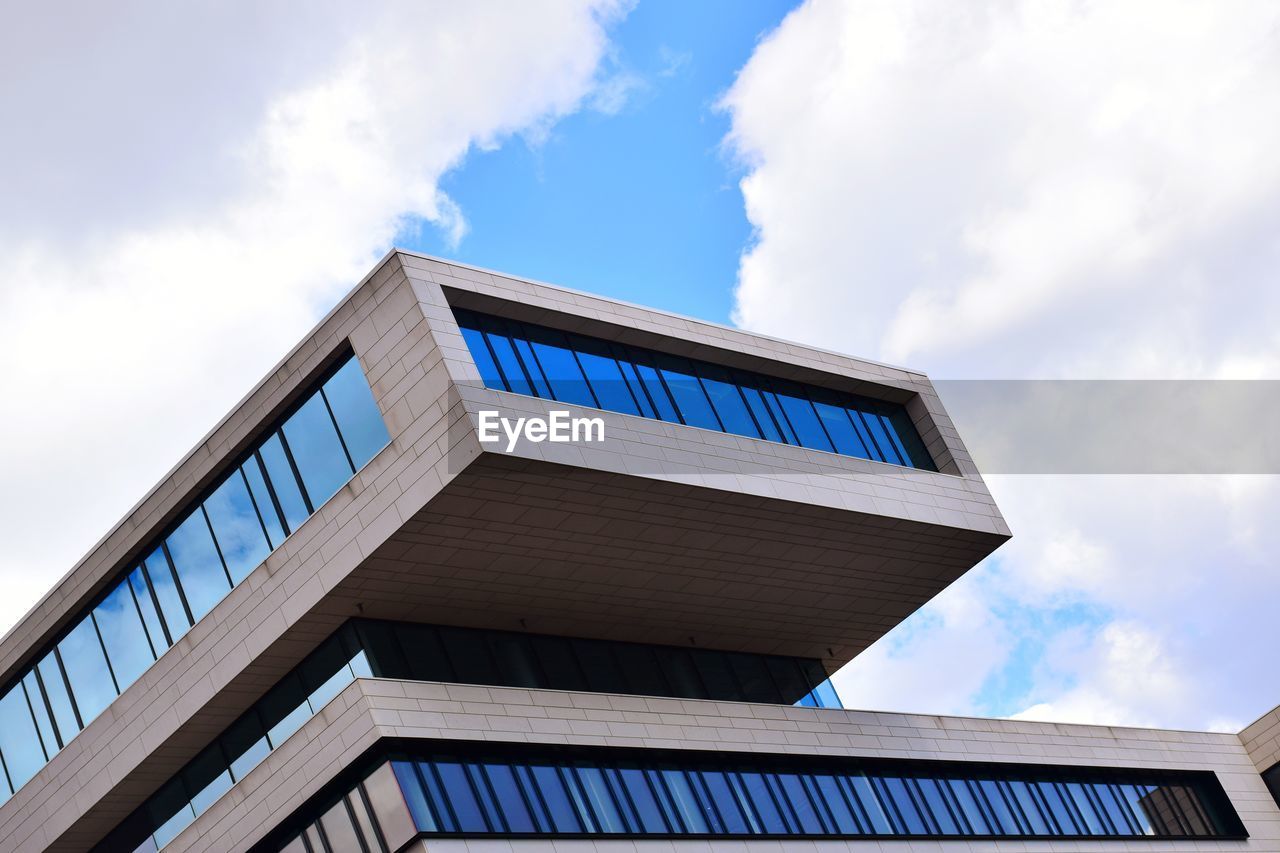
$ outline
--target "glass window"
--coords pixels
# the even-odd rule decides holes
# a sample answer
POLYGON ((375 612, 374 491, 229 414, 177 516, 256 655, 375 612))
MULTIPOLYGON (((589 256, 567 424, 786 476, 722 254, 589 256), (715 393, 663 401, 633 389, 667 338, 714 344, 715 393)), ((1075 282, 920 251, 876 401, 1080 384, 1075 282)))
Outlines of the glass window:
POLYGON ((1011 803, 1016 806, 1031 834, 1042 835, 1048 835, 1055 834, 1055 830, 1049 823, 1045 813, 1037 799, 1033 794, 1029 783, 1018 780, 1010 780, 1003 783, 1003 787, 1011 795, 1011 803))
POLYGON ((809 694, 811 690, 811 686, 796 661, 788 658, 774 657, 765 658, 766 664, 774 680, 776 686, 784 702, 792 704, 797 703, 809 694))
POLYGON ((743 789, 750 802, 752 812, 758 821, 761 831, 768 834, 785 834, 790 832, 790 825, 784 817, 764 775, 756 772, 743 772, 738 774, 743 789))
POLYGON ((748 832, 745 815, 724 773, 712 770, 702 770, 698 775, 722 824, 724 831, 730 834, 744 834, 748 832))
POLYGON ((836 777, 824 774, 810 777, 816 790, 816 797, 822 811, 833 823, 833 831, 839 834, 861 834, 862 829, 852 808, 836 777))
POLYGON ((349 851, 357 853, 362 850, 362 844, 348 812, 345 801, 339 801, 322 816, 320 820, 330 849, 337 851, 349 851))
POLYGON ((39 678, 53 712, 53 719, 58 731, 62 745, 68 743, 80 729, 55 652, 50 652, 37 666, 39 678))
POLYGON ((190 627, 191 623, 172 573, 169 562, 162 548, 158 548, 144 561, 146 573, 160 606, 160 610, 172 641, 176 642, 190 627))
POLYGON ((611 643, 586 640, 573 640, 572 645, 580 665, 587 678, 588 689, 595 692, 614 693, 627 693, 627 687, 612 653, 611 643))
POLYGON ((887 804, 877 789, 866 776, 860 775, 844 776, 845 787, 851 801, 858 809, 858 814, 865 824, 876 834, 893 834, 894 824, 890 817, 890 812, 886 810, 887 804))
POLYGON ((22 680, 22 685, 25 690, 27 699, 34 715, 43 750, 49 759, 60 750, 59 749, 51 720, 34 669, 28 671, 22 680))
POLYGON ((441 626, 438 631, 455 672, 464 674, 467 679, 486 684, 496 684, 500 682, 497 669, 483 632, 441 626))
POLYGON ((929 830, 908 789, 904 779, 893 777, 873 779, 873 784, 880 790, 887 803, 891 807, 894 814, 901 822, 907 834, 927 834, 929 830))
POLYGON ((279 547, 286 535, 257 458, 255 455, 242 465, 241 469, 249 488, 256 509, 262 521, 269 539, 271 548, 279 547))
POLYGON ((485 318, 482 322, 484 329, 484 342, 495 359, 507 389, 514 393, 534 395, 525 366, 517 354, 510 338, 498 328, 498 322, 492 318, 485 318))
POLYGON ((183 521, 166 540, 167 549, 193 619, 198 621, 226 596, 232 586, 218 553, 203 511, 198 508, 183 521))
MULTIPOLYGON (((394 769, 391 764, 383 764, 363 781, 363 785, 374 815, 390 848, 396 851, 415 834, 417 826, 426 831, 434 830, 435 824, 431 819, 421 789, 414 780, 412 784, 398 783, 401 777, 401 771, 394 769), (425 812, 426 821, 415 824, 414 818, 420 810, 425 812), (415 810, 410 813, 409 802, 415 803, 415 810)), ((395 766, 408 769, 410 778, 414 776, 412 766, 406 762, 394 762, 395 766)))
POLYGON ((531 640, 534 646, 536 655, 548 680, 547 686, 554 689, 575 690, 585 690, 589 688, 569 642, 565 639, 545 636, 532 636, 531 640))
POLYGON ((673 356, 659 355, 656 360, 666 386, 669 390, 684 424, 717 431, 724 431, 700 382, 694 374, 691 364, 685 359, 673 356))
POLYGON ((322 387, 354 465, 359 469, 389 442, 389 435, 379 409, 357 358, 352 357, 322 387))
POLYGON ((416 680, 431 681, 455 681, 454 672, 436 630, 430 626, 402 625, 399 632, 402 647, 407 658, 411 677, 416 680))
POLYGON ((495 361, 485 341, 483 333, 477 328, 467 325, 463 317, 459 313, 460 330, 480 374, 485 387, 498 390, 508 390, 495 361))
POLYGON ((726 432, 761 439, 762 435, 737 385, 731 382, 728 372, 722 368, 707 364, 698 364, 698 371, 704 389, 726 432))
POLYGON ((669 391, 662 381, 656 369, 647 356, 641 356, 637 353, 637 358, 635 362, 635 369, 647 394, 648 401, 656 408, 659 420, 674 423, 682 423, 676 411, 674 402, 669 391))
MULTIPOLYGON (((436 831, 437 826, 425 795, 425 791, 418 777, 417 770, 413 763, 405 761, 393 761, 391 765, 402 795, 417 828, 423 831, 436 831)), ((394 802, 391 794, 388 789, 383 796, 374 797, 375 812, 381 817, 384 812, 390 811, 394 812, 394 802)))
POLYGON ((298 670, 304 686, 308 693, 308 701, 313 713, 317 711, 352 681, 354 677, 347 664, 347 655, 342 647, 339 636, 335 635, 326 641, 310 656, 305 660, 298 670))
POLYGON ((623 692, 640 695, 663 696, 671 694, 668 685, 652 649, 643 645, 631 643, 618 643, 613 650, 617 661, 620 674, 626 679, 627 687, 623 692))
POLYGON ((960 823, 971 833, 981 835, 994 834, 996 830, 989 826, 984 813, 971 788, 972 782, 958 779, 941 780, 938 784, 947 786, 958 811, 957 817, 960 823))
POLYGON ((575 354, 568 346, 563 333, 552 329, 532 328, 528 336, 535 356, 556 401, 588 407, 599 407, 585 380, 575 354))
POLYGON ((354 473, 344 451, 322 396, 316 393, 306 402, 283 424, 282 431, 313 507, 318 508, 342 487, 354 473))
POLYGON ((689 651, 709 698, 736 701, 742 701, 742 692, 730 669, 724 653, 717 651, 701 649, 695 649, 689 651))
POLYGON ((789 384, 780 383, 775 395, 787 420, 796 434, 800 445, 812 449, 830 451, 834 449, 814 409, 813 405, 806 397, 803 390, 789 384))
POLYGON ((143 567, 139 566, 132 571, 128 577, 128 582, 135 602, 141 614, 152 649, 157 657, 169 647, 155 602, 145 576, 143 567))
POLYGON ((232 786, 232 778, 217 743, 205 750, 186 766, 182 773, 185 790, 190 793, 193 810, 197 815, 201 814, 216 800, 232 786))
POLYGON ((289 530, 296 530, 310 516, 310 510, 307 505, 278 434, 273 434, 259 448, 259 455, 289 530))
POLYGON ((607 345, 601 341, 570 335, 570 341, 576 349, 579 363, 589 383, 600 408, 627 414, 638 415, 640 411, 619 367, 607 345))
POLYGON ((646 774, 641 769, 633 767, 623 767, 618 772, 627 797, 632 805, 644 832, 662 834, 670 832, 671 828, 666 820, 646 774))
POLYGON ((775 417, 770 411, 760 390, 748 384, 739 383, 741 393, 753 416, 755 422, 765 439, 777 442, 786 442, 776 422, 775 417))
POLYGON ((265 695, 258 705, 272 747, 276 748, 311 717, 312 711, 308 703, 305 690, 296 672, 290 674, 265 695))
POLYGON ((709 698, 706 689, 688 652, 683 649, 668 647, 656 647, 654 650, 669 684, 673 695, 679 698, 689 698, 700 699, 709 698))
POLYGON ((687 777, 683 771, 674 769, 663 769, 659 773, 664 788, 673 805, 685 832, 696 834, 708 834, 711 830, 707 815, 696 797, 687 777))
POLYGON ((508 831, 518 833, 535 832, 536 827, 528 807, 528 802, 510 766, 496 763, 488 763, 481 765, 500 807, 508 831))
POLYGON ((825 831, 808 792, 799 775, 790 773, 779 773, 774 776, 790 809, 791 816, 799 824, 801 832, 807 834, 820 834, 825 831))
POLYGON ((487 832, 489 828, 472 784, 468 778, 464 768, 460 763, 448 761, 434 761, 433 766, 439 777, 440 783, 447 796, 460 831, 465 832, 487 832))
POLYGON ((229 761, 229 767, 234 780, 240 780, 268 754, 271 748, 260 720, 255 709, 242 717, 225 732, 221 739, 224 752, 229 761))
POLYGON ((122 689, 133 683, 155 659, 145 629, 138 606, 126 580, 118 585, 94 610, 93 615, 114 674, 122 689))
POLYGON ((575 834, 583 831, 582 824, 564 783, 556 767, 548 765, 534 765, 530 769, 537 790, 542 797, 555 832, 575 834))
POLYGON ((267 557, 271 549, 244 477, 237 470, 203 503, 221 555, 233 582, 238 584, 267 557))
POLYGON ((533 688, 545 686, 540 668, 527 637, 509 634, 496 634, 490 637, 491 649, 501 671, 501 681, 502 685, 533 688))
POLYGON ((828 436, 834 444, 838 453, 865 458, 872 458, 849 418, 847 411, 842 407, 814 400, 814 408, 828 436))
POLYGON ((82 721, 86 725, 98 715, 115 697, 117 693, 92 620, 87 617, 69 633, 57 646, 82 721))
POLYGON ((40 744, 40 740, 23 687, 19 682, 0 698, 0 752, 15 790, 23 785, 44 766, 46 759, 40 744))
POLYGON ((146 805, 151 818, 152 825, 157 827, 154 833, 154 839, 157 846, 162 847, 168 843, 196 818, 180 778, 175 778, 161 789, 146 805))
POLYGON ((936 780, 929 778, 911 780, 919 796, 923 798, 923 807, 928 814, 934 827, 934 832, 951 835, 960 831, 953 817, 944 792, 936 780))

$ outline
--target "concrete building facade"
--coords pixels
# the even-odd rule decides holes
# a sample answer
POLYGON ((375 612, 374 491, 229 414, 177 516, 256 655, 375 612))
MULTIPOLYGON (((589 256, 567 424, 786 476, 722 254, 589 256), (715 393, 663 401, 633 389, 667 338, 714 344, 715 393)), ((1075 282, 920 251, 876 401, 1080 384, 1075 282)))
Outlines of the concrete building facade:
POLYGON ((1280 850, 1280 811, 1267 785, 1280 753, 1280 723, 1273 713, 1239 735, 933 717, 844 710, 826 678, 1004 542, 1011 535, 927 376, 402 251, 394 251, 0 641, 0 850, 349 851, 548 849, 1280 850), (535 426, 562 418, 600 425, 599 440, 552 441, 535 426))

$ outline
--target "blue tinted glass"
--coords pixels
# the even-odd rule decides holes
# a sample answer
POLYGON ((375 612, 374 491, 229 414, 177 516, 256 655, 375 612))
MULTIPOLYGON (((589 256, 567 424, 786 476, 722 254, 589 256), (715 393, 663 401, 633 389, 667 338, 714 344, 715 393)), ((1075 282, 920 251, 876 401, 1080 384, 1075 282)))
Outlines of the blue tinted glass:
POLYGON ((814 407, 838 453, 866 458, 871 457, 849 419, 845 409, 827 403, 814 401, 814 407))
POLYGON ((525 369, 526 375, 533 381, 533 395, 544 398, 551 398, 552 394, 531 346, 528 340, 520 337, 512 337, 513 344, 520 361, 525 369))
POLYGON ((782 434, 782 439, 785 443, 793 445, 801 445, 802 441, 798 438, 779 401, 778 396, 771 391, 761 390, 760 394, 774 422, 782 434))
POLYGON ((642 416, 654 419, 661 419, 641 380, 635 364, 627 360, 625 348, 616 346, 613 350, 625 383, 634 399, 638 405, 642 416))
POLYGON ((254 502, 265 527, 272 548, 278 547, 283 541, 286 535, 272 500, 261 468, 256 456, 250 458, 241 468, 248 484, 254 502))
POLYGON ((860 817, 871 829, 874 834, 889 834, 893 832, 893 823, 885 809, 885 805, 879 793, 865 776, 857 775, 843 778, 852 803, 858 808, 860 817))
POLYGON ((1152 807, 1147 798, 1149 792, 1154 789, 1147 786, 1119 785, 1116 787, 1131 814, 1138 825, 1142 834, 1147 835, 1155 834, 1147 809, 1152 807))
POLYGON ((635 361, 635 369, 646 392, 649 403, 656 408, 660 420, 675 423, 680 423, 680 419, 676 411, 669 392, 663 383, 656 369, 648 363, 643 361, 635 361))
POLYGON ((890 805, 894 813, 904 825, 906 833, 913 834, 926 834, 928 829, 908 791, 904 780, 896 777, 885 777, 873 781, 887 801, 886 805, 890 805))
POLYGON ((703 387, 726 432, 753 438, 762 438, 761 432, 757 427, 737 386, 730 383, 727 372, 709 365, 700 365, 699 370, 703 387))
POLYGON ((761 394, 760 390, 747 385, 741 385, 741 391, 751 412, 765 439, 778 442, 785 441, 775 421, 774 415, 770 413, 769 408, 761 394))
POLYGON ((162 549, 158 548, 144 560, 147 575, 160 605, 160 609, 171 639, 175 642, 188 630, 191 624, 185 611, 167 559, 162 549))
POLYGON ((37 666, 40 679, 53 712, 53 718, 62 742, 64 747, 80 729, 75 717, 72 704, 66 689, 61 670, 54 653, 50 652, 37 666))
POLYGON ((827 774, 810 777, 817 789, 824 812, 834 823, 834 831, 841 834, 855 834, 862 831, 836 778, 827 774))
POLYGON ((460 330, 479 372, 485 387, 497 390, 508 390, 484 339, 483 333, 477 328, 460 325, 460 330))
POLYGON ((265 559, 271 548, 260 522, 244 478, 236 471, 205 500, 204 507, 223 559, 233 581, 238 584, 265 559))
POLYGON ((223 770, 192 794, 191 802, 193 810, 197 815, 201 814, 230 788, 233 783, 229 771, 223 770))
POLYGON ((325 383, 323 390, 355 467, 360 468, 388 443, 389 436, 382 417, 358 360, 354 356, 325 383))
POLYGON ((554 397, 558 401, 589 407, 597 407, 597 403, 586 383, 574 354, 568 347, 562 333, 554 330, 536 329, 530 337, 533 350, 554 397))
POLYGON ((791 816, 798 822, 801 832, 807 834, 819 834, 823 832, 823 826, 816 812, 806 789, 798 775, 787 773, 780 773, 775 776, 790 809, 791 816))
POLYGON ((508 831, 520 833, 533 832, 537 829, 526 805, 525 799, 511 767, 504 764, 487 763, 483 765, 483 769, 492 788, 506 824, 508 831))
POLYGON ((26 783, 46 762, 34 721, 22 685, 18 683, 0 698, 0 751, 15 789, 26 783))
POLYGON ((744 814, 724 773, 717 771, 703 770, 699 774, 713 805, 723 824, 724 831, 733 834, 746 834, 748 830, 744 814))
POLYGON ((684 826, 684 831, 693 834, 705 834, 711 831, 707 818, 689 783, 684 771, 665 769, 660 772, 660 777, 680 820, 684 826))
POLYGON ((1065 786, 1066 792, 1076 807, 1078 814, 1083 820, 1088 833, 1094 835, 1111 834, 1110 830, 1104 825, 1102 818, 1097 809, 1086 794, 1083 785, 1076 783, 1067 783, 1065 786))
POLYGON ((751 811, 758 821, 762 832, 768 834, 785 834, 791 830, 779 810, 778 805, 763 775, 759 773, 745 772, 739 774, 742 786, 751 804, 751 811))
POLYGON ((863 412, 863 422, 866 426, 878 450, 877 459, 901 465, 904 461, 898 455, 897 451, 886 430, 886 425, 881 416, 873 412, 863 412))
POLYGON ((22 680, 22 684, 25 689, 28 700, 33 712, 45 753, 51 758, 59 751, 51 720, 40 689, 34 670, 29 670, 22 680))
POLYGON ((426 799, 425 794, 412 763, 401 761, 392 761, 392 768, 415 825, 421 831, 436 831, 437 827, 426 799))
POLYGON ((86 725, 98 715, 117 695, 92 619, 85 617, 57 646, 81 719, 86 725))
POLYGON ((683 421, 687 425, 718 431, 723 430, 700 382, 694 374, 691 366, 687 360, 671 356, 659 355, 658 366, 683 421))
POLYGON ((581 833, 582 825, 577 816, 577 809, 573 808, 573 803, 556 768, 548 765, 533 765, 530 769, 538 786, 538 792, 542 795, 554 827, 558 833, 581 833))
POLYGON ((203 512, 198 508, 183 521, 166 540, 167 549, 193 618, 197 621, 226 596, 231 586, 218 554, 203 512))
POLYGON ((1138 825, 1133 819, 1128 809, 1123 802, 1122 796, 1115 785, 1099 785, 1096 792, 1099 800, 1117 831, 1123 834, 1140 834, 1141 830, 1138 825))
POLYGON ((271 486, 274 490, 286 523, 291 531, 297 529, 310 515, 301 492, 278 435, 274 434, 260 446, 259 453, 271 486))
POLYGON ((803 392, 797 389, 788 393, 782 390, 776 391, 775 395, 787 420, 795 434, 801 446, 812 449, 830 451, 834 449, 825 432, 810 401, 803 396, 803 392))
POLYGON ((998 831, 989 826, 984 814, 969 785, 965 780, 953 779, 939 782, 939 784, 948 785, 953 801, 959 809, 959 817, 969 832, 980 835, 991 834, 998 831))
POLYGON ((313 507, 317 508, 327 501, 353 474, 322 397, 316 393, 282 426, 282 431, 313 507))
POLYGON ((670 829, 663 817, 663 812, 654 796, 644 772, 636 768, 621 768, 618 773, 629 800, 633 806, 644 832, 649 833, 668 833, 670 829))
POLYGON ((599 831, 607 833, 621 833, 626 831, 626 827, 610 792, 600 769, 593 767, 576 767, 576 773, 581 787, 586 796, 597 822, 599 831))
POLYGON ((168 646, 156 607, 144 575, 143 567, 137 567, 128 575, 128 582, 142 617, 150 642, 157 656, 163 652, 168 646))
POLYGON ((480 804, 482 812, 490 831, 497 832, 506 831, 504 820, 487 783, 487 777, 480 765, 473 763, 467 763, 463 767, 480 804))
POLYGON ((310 718, 313 712, 307 700, 300 680, 294 672, 283 680, 264 697, 259 706, 270 742, 274 748, 278 747, 310 718))
POLYGON ((988 821, 994 821, 991 831, 995 834, 1021 834, 1023 830, 997 782, 993 780, 978 780, 974 785, 981 797, 982 803, 987 807, 988 821))
POLYGON ((817 707, 824 708, 843 708, 842 703, 830 679, 824 679, 813 691, 817 707))
POLYGON ((127 581, 119 584, 95 609, 93 614, 115 676, 122 690, 135 681, 155 659, 150 646, 142 620, 127 581))
POLYGON ((515 393, 529 395, 533 394, 533 389, 521 360, 518 356, 511 340, 506 334, 494 328, 495 323, 486 322, 485 339, 491 353, 496 359, 507 389, 515 393))
POLYGON ((1056 823, 1061 834, 1080 834, 1081 830, 1077 825, 1071 810, 1061 797, 1057 786, 1052 783, 1043 782, 1033 783, 1040 795, 1041 801, 1046 804, 1048 809, 1056 823))
POLYGON ((571 335, 570 340, 578 353, 578 359, 601 409, 635 415, 640 413, 636 403, 619 367, 605 344, 571 335))
POLYGON ((1011 800, 1018 808, 1025 823, 1029 828, 1030 834, 1041 835, 1054 834, 1054 831, 1047 822, 1040 806, 1032 794, 1028 783, 1020 781, 1009 781, 1002 784, 1011 795, 1011 800))
POLYGON ((438 761, 433 763, 447 796, 460 831, 467 832, 487 832, 487 825, 474 792, 462 765, 454 762, 438 761))
POLYGON ((934 831, 942 834, 953 835, 957 833, 959 829, 952 816, 943 792, 935 780, 927 778, 913 780, 918 793, 923 796, 923 805, 931 817, 934 825, 934 831))

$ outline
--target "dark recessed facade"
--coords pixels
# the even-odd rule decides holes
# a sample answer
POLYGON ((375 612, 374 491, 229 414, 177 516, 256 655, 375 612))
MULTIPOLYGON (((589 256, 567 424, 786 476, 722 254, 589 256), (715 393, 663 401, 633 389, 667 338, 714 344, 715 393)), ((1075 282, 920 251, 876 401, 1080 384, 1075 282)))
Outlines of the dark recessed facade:
POLYGON ((1280 761, 1280 720, 1267 716, 1239 735, 1075 726, 845 710, 828 676, 1006 541, 1010 533, 929 380, 924 375, 400 251, 392 253, 0 642, 0 850, 365 852, 626 844, 625 849, 777 849, 818 842, 848 849, 1007 850, 1280 849, 1280 815, 1262 774, 1280 761), (598 439, 551 440, 560 419, 600 425, 598 439), (509 430, 493 442, 486 423, 509 430))

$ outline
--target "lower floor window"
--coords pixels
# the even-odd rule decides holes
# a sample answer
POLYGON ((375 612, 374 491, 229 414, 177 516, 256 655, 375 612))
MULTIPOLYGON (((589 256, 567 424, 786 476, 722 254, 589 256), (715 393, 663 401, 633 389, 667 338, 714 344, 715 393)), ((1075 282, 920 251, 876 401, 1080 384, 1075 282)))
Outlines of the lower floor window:
POLYGON ((507 745, 435 749, 422 744, 411 749, 386 752, 344 797, 303 811, 266 849, 303 853, 337 850, 335 837, 356 848, 391 853, 415 837, 532 836, 577 837, 834 837, 1123 838, 1144 839, 1244 837, 1244 829, 1212 772, 1201 772, 849 759, 822 757, 740 755, 507 745))

